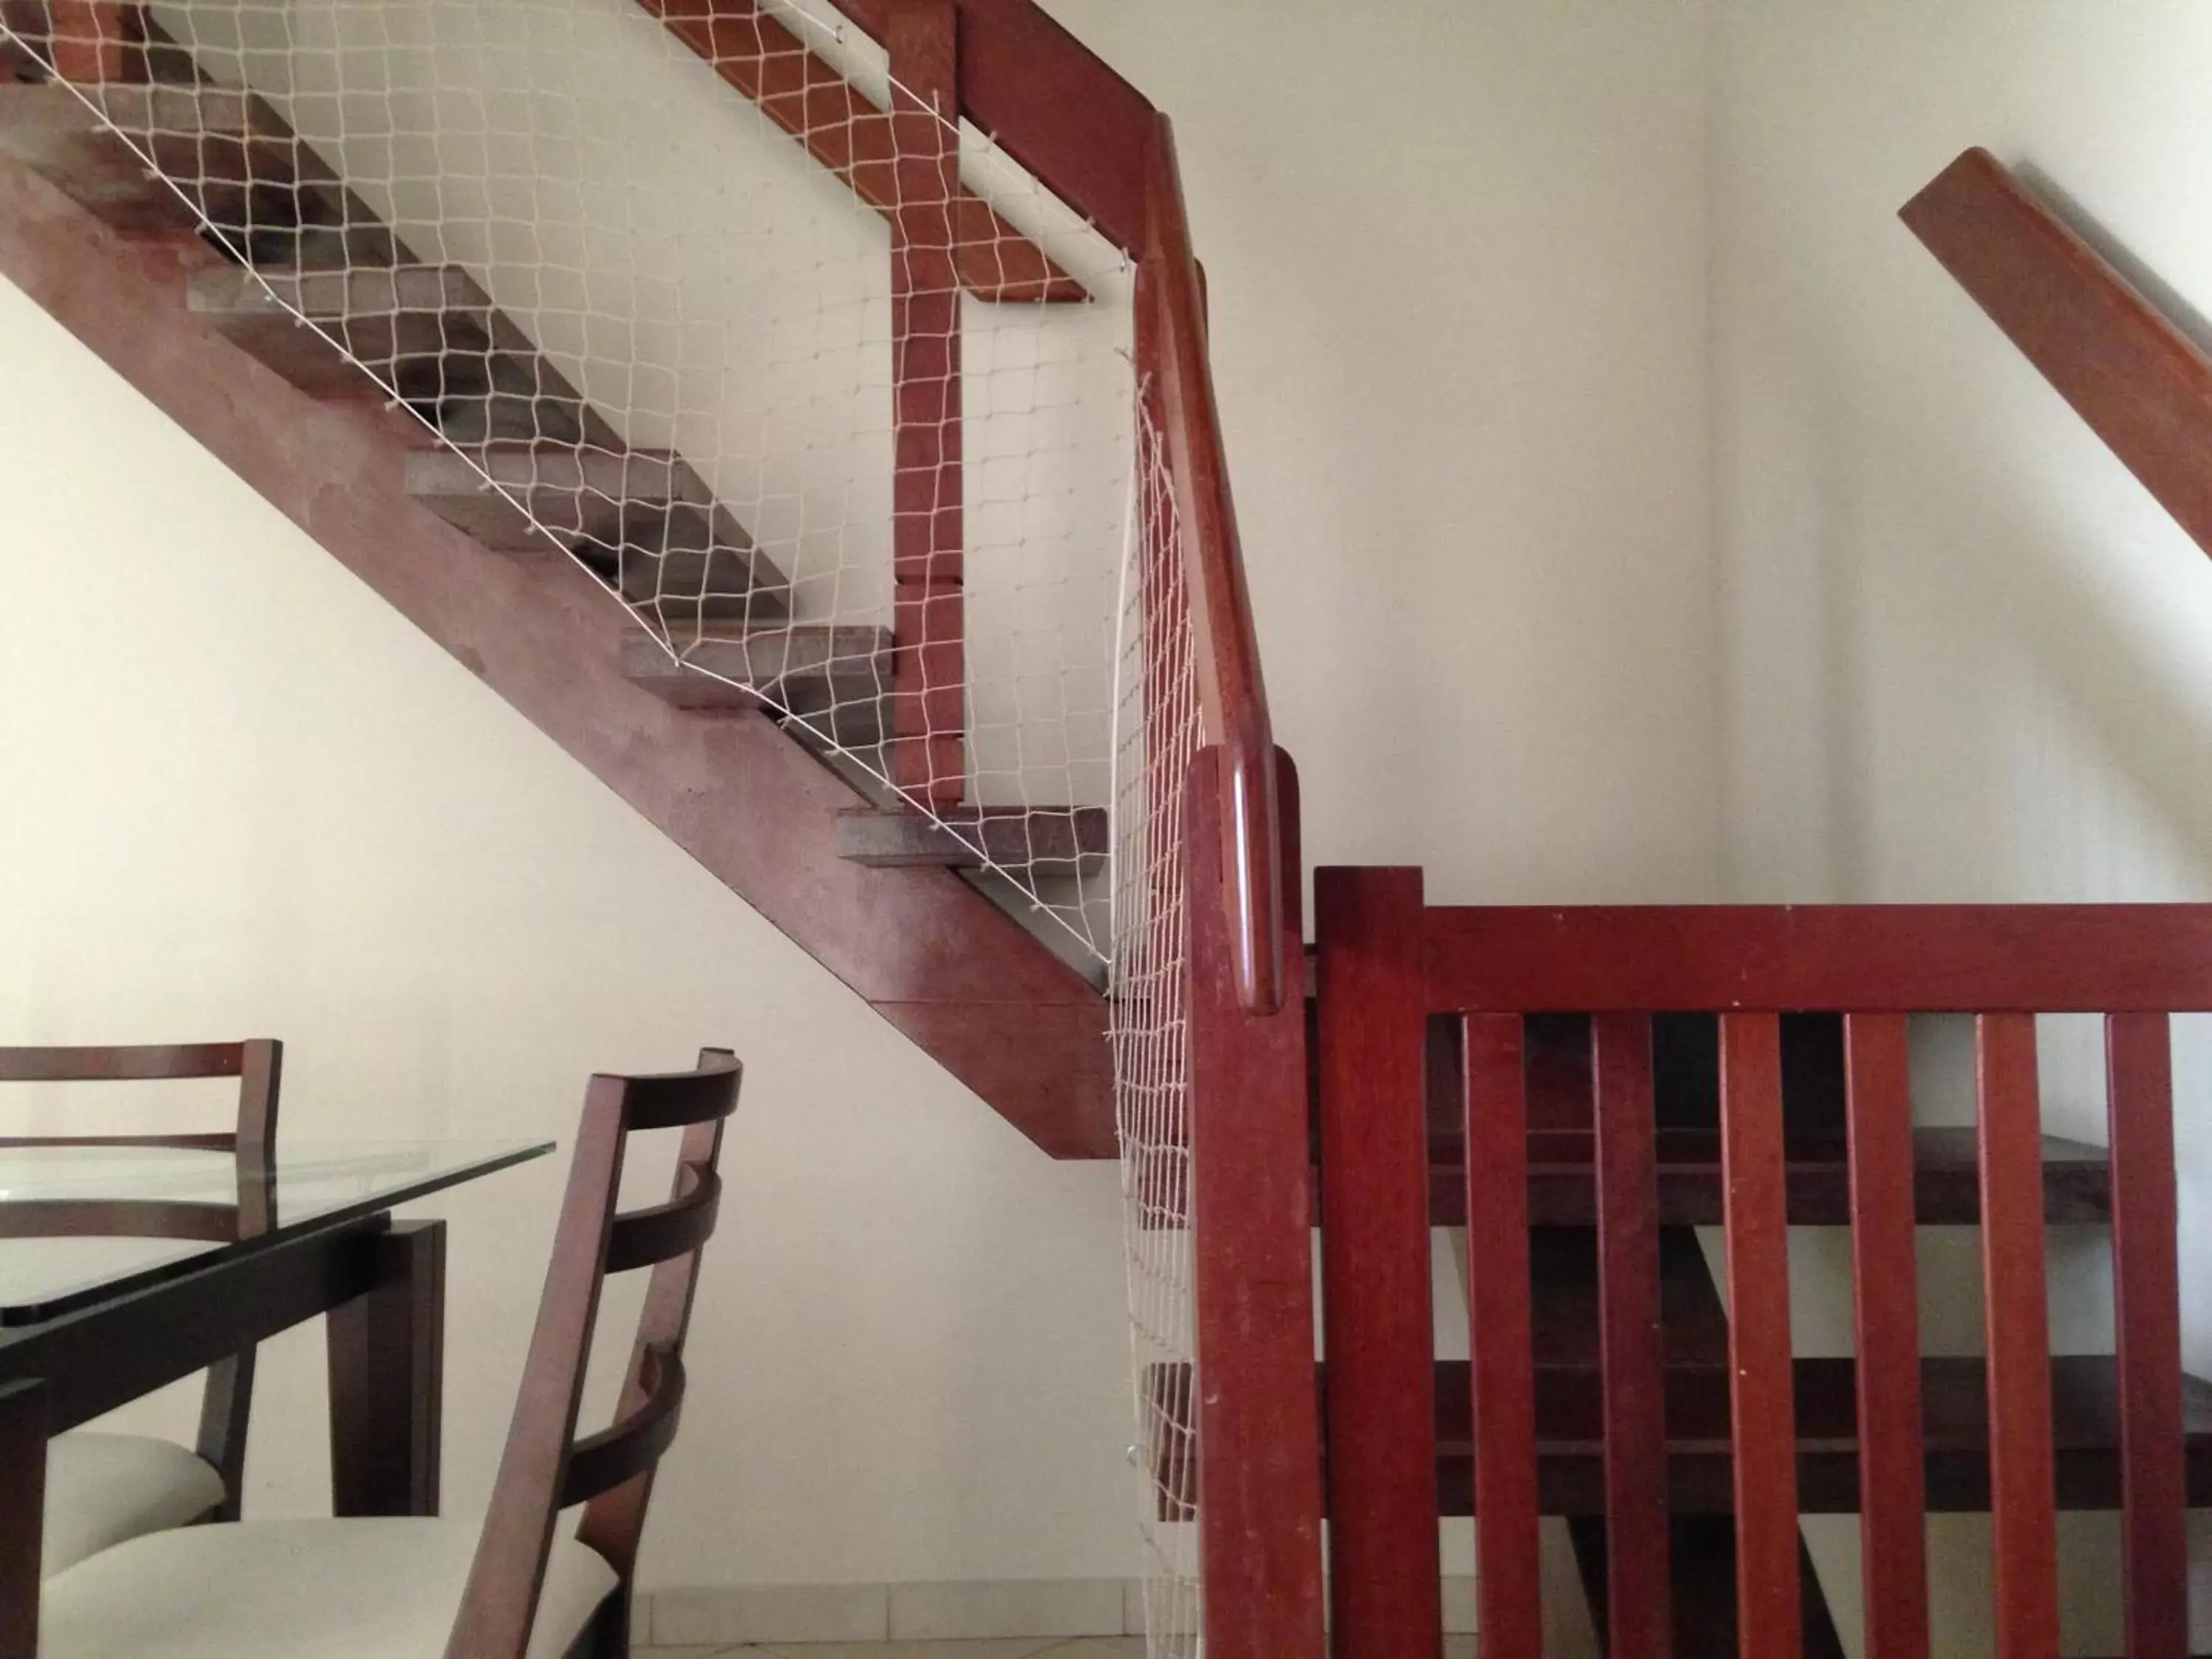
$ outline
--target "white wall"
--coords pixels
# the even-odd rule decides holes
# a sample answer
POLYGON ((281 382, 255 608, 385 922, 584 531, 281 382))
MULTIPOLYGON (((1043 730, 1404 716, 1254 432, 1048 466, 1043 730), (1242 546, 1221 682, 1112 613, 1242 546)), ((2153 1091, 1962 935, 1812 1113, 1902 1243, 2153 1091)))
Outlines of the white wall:
MULTIPOLYGON (((1894 212, 1966 145, 1982 143, 2075 203, 2197 312, 2212 309, 2212 117, 2200 73, 2212 50, 2212 11, 2160 0, 1898 7, 1820 0, 1711 0, 1714 503, 1727 884, 1732 898, 1804 901, 2201 900, 2212 896, 2212 794, 2203 759, 2212 742, 2212 568, 1900 224, 1894 212)), ((2212 1254, 2205 1048, 2185 1032, 2179 1080, 2186 1338, 2192 1371, 2212 1362, 2202 1289, 2212 1254)), ((2115 1528, 2108 1517, 2071 1517, 2065 1533, 2069 1651, 2116 1650, 2115 1528)), ((1987 1651, 1986 1527, 1953 1520, 1936 1525, 1938 1650, 1987 1651)), ((2104 1243, 2063 1229, 2052 1243, 2054 1344, 2062 1352, 2111 1352, 2104 1243)), ((2104 1139, 2094 1032, 2059 1030, 2045 1042, 2046 1122, 2061 1132, 2104 1139)), ((1954 1233, 1923 1247, 1932 1347, 1977 1351, 1972 1235, 1954 1233)), ((1848 1351, 1847 1283, 1835 1238, 1797 1240, 1802 1337, 1848 1351)), ((1847 1523, 1814 1529, 1832 1601, 1850 1620, 1856 1555, 1847 1523)), ((1934 1063, 1916 1080, 1922 1116, 1957 1121, 1967 1098, 1956 1068, 1948 1088, 1934 1063)), ((1930 1031, 1923 1059, 1938 1062, 1960 1034, 1930 1031)))
MULTIPOLYGON (((730 1192, 700 1302, 684 1435, 658 1499, 646 1575, 656 1583, 784 1583, 1122 1575, 1139 1570, 1123 1452, 1129 1433, 1115 1176, 1110 1166, 1053 1164, 197 447, 11 288, 0 283, 0 1042, 108 1042, 273 1034, 289 1041, 284 1133, 302 1139, 569 1136, 588 1071, 681 1066, 703 1042, 735 1047, 749 1073, 726 1164, 730 1192)), ((454 1513, 483 1501, 520 1364, 564 1164, 556 1158, 456 1190, 425 1207, 452 1220, 447 1490, 454 1513)), ((249 1508, 262 1514, 327 1510, 320 1338, 312 1327, 274 1345, 257 1404, 249 1508)), ((158 1418, 188 1434, 174 1401, 158 1418)))
POLYGON ((1049 0, 1049 9, 1175 118, 1198 250, 1210 276, 1214 361, 1278 737, 1301 763, 1309 863, 1422 863, 1432 896, 1459 902, 1710 898, 1717 878, 1705 413, 1703 20, 1696 9, 1662 0, 1385 1, 1350 13, 1317 0, 1049 0))
MULTIPOLYGON (((731 1042, 751 1065, 726 1235, 708 1287, 685 1446, 662 1500, 649 1576, 687 1583, 1108 1575, 1134 1571, 1116 1203, 1109 1171, 1049 1166, 8 290, 0 289, 0 482, 12 504, 0 555, 0 1035, 51 1041, 270 1030, 293 1042, 287 1115, 300 1134, 559 1133, 592 1066, 668 1064, 702 1040, 731 1042)), ((1389 0, 1347 31, 1340 6, 1068 0, 1054 9, 1177 119, 1201 253, 1208 262, 1228 434, 1280 732, 1305 771, 1309 860, 1425 862, 1447 899, 1698 899, 1718 883, 1714 639, 1707 542, 1703 20, 1678 4, 1389 0)), ((455 1193, 451 1486, 457 1508, 482 1492, 526 1322, 557 1170, 547 1164, 455 1193)), ((264 1508, 317 1502, 319 1362, 313 1342, 286 1342, 270 1367, 254 1481, 264 1508)))

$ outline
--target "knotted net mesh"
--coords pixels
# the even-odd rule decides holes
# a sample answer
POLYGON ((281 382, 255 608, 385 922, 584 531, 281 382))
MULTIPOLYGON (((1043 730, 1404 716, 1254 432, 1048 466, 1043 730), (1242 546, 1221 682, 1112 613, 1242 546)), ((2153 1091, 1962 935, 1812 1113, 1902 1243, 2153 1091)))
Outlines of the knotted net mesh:
POLYGON ((1146 1620, 1158 1653, 1181 1652, 1197 1626, 1187 1404, 1166 1396, 1160 1377, 1189 1375, 1189 1235, 1184 1206, 1181 788, 1198 720, 1170 492, 1158 443, 1139 419, 1129 260, 927 87, 817 0, 0 0, 0 152, 40 171, 119 230, 197 234, 186 303, 208 325, 314 396, 380 398, 421 430, 404 482, 417 503, 500 558, 568 557, 599 584, 631 678, 689 708, 767 712, 884 811, 857 814, 855 851, 882 861, 957 862, 1109 983, 1127 1196, 1144 1524, 1156 1578, 1146 1620))

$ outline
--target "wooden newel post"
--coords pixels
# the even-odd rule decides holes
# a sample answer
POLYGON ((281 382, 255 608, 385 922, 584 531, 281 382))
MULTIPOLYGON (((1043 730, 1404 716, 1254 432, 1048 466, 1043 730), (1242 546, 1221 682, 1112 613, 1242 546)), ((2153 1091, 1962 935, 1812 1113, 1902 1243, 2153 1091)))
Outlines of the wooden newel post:
POLYGON ((957 25, 954 0, 900 0, 888 29, 896 201, 892 216, 892 328, 895 456, 894 502, 895 671, 891 756, 894 781, 936 805, 957 805, 964 793, 964 605, 961 300, 955 212, 959 191, 957 25))

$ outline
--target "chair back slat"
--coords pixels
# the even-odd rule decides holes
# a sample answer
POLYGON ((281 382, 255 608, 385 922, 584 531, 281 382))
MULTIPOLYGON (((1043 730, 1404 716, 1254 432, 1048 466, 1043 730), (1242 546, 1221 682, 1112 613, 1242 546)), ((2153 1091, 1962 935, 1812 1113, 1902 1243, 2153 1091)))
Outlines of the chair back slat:
POLYGON ((1977 1105, 1980 1174, 1996 1649, 2011 1659, 2056 1659, 2058 1645, 2056 1492, 2036 1042, 2033 1016, 2007 1012, 1977 1019, 1977 1105))
POLYGON ((1901 1014, 1852 1014, 1845 1021, 1847 1126, 1860 1466, 1861 1518, 1868 1659, 1927 1659, 1929 1653, 1913 1149, 1907 1024, 1901 1014))
POLYGON ((627 1407, 614 1424, 573 1443, 558 1506, 565 1509, 593 1498, 647 1471, 674 1441, 687 1382, 681 1358, 673 1352, 665 1348, 654 1350, 644 1382, 645 1397, 633 1407, 627 1407))
POLYGON ((1315 890, 1320 937, 1319 1124, 1327 1367, 1324 1375, 1334 1651, 1339 1659, 1437 1659, 1441 1653, 1439 1555, 1427 1142, 1420 1107, 1426 1025, 1418 941, 1423 896, 1418 871, 1324 872, 1315 890))
POLYGON ((667 1203, 617 1217, 611 1228, 605 1271, 611 1274, 653 1266, 700 1249, 711 1236, 717 1219, 721 1185, 713 1169, 686 1166, 690 1190, 667 1203))
POLYGON ((1468 1285, 1480 1626, 1486 1651, 1501 1659, 1541 1659, 1542 1643, 1528 1187, 1526 1079, 1522 1021, 1516 1016, 1486 1016, 1468 1019, 1464 1033, 1468 1285))
POLYGON ((1771 1013, 1729 1013, 1721 1019, 1721 1118, 1740 1652, 1745 1655, 1793 1659, 1802 1652, 1803 1621, 1799 1563, 1796 1478, 1779 1020, 1771 1013))
POLYGON ((237 1042, 194 1044, 48 1047, 21 1047, 0 1049, 0 1082, 127 1081, 239 1077, 245 1069, 246 1044, 237 1042))
POLYGON ((0 1237, 25 1238, 76 1237, 110 1237, 228 1243, 241 1237, 240 1215, 237 1205, 166 1200, 20 1200, 0 1203, 0 1237))
POLYGON ((1606 1525, 1607 1614, 1610 1653, 1619 1659, 1668 1659, 1672 1645, 1665 1371, 1662 1336, 1656 1127, 1650 1021, 1647 1016, 1613 1013, 1595 1016, 1592 1022, 1606 1525))
POLYGON ((2169 1021, 2159 1014, 2125 1014, 2106 1019, 2106 1042, 2113 1260, 2120 1419, 2125 1647, 2131 1659, 2182 1659, 2190 1650, 2177 1205, 2169 1021))
POLYGON ((702 1248, 712 1231, 719 1200, 718 1164, 725 1122, 736 1105, 743 1069, 727 1050, 705 1049, 695 1073, 650 1077, 594 1076, 588 1088, 538 1319, 489 1511, 447 1650, 447 1659, 523 1659, 529 1644, 558 1510, 571 1501, 589 1498, 577 1535, 608 1559, 628 1589, 655 1467, 676 1431, 684 1387, 682 1353, 702 1248), (611 1428, 580 1440, 576 1423, 605 1279, 617 1267, 616 1240, 620 1237, 623 1265, 653 1266, 633 1354, 611 1428), (669 1201, 629 1216, 616 1212, 628 1139, 634 1131, 684 1127, 669 1201))
MULTIPOLYGON (((0 1083, 82 1083, 237 1078, 239 1089, 233 1123, 228 1130, 191 1133, 33 1135, 0 1137, 0 1149, 48 1146, 162 1148, 232 1154, 235 1161, 236 1203, 228 1206, 186 1201, 70 1200, 0 1205, 0 1237, 118 1236, 228 1242, 264 1235, 274 1224, 274 1151, 282 1077, 283 1044, 272 1039, 195 1044, 0 1048, 0 1083)), ((239 1516, 256 1352, 250 1347, 215 1364, 208 1371, 195 1451, 222 1477, 226 1495, 214 1518, 234 1521, 239 1516)))

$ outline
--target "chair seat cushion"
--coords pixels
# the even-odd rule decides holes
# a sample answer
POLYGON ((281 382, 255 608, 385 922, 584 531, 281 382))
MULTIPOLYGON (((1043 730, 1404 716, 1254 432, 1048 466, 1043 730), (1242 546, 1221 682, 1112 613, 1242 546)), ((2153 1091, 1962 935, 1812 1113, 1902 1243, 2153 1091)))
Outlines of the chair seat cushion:
MULTIPOLYGON (((442 1659, 477 1541, 477 1524, 444 1520, 368 1518, 213 1524, 143 1537, 103 1553, 45 1582, 41 1608, 40 1659, 442 1659)), ((562 1659, 618 1583, 605 1559, 570 1536, 556 1535, 528 1659, 562 1659)))
POLYGON ((226 1498, 223 1482, 214 1468, 185 1448, 159 1438, 77 1431, 54 1437, 48 1445, 43 1547, 43 1573, 50 1577, 97 1553, 144 1534, 186 1525, 216 1509, 226 1498))

